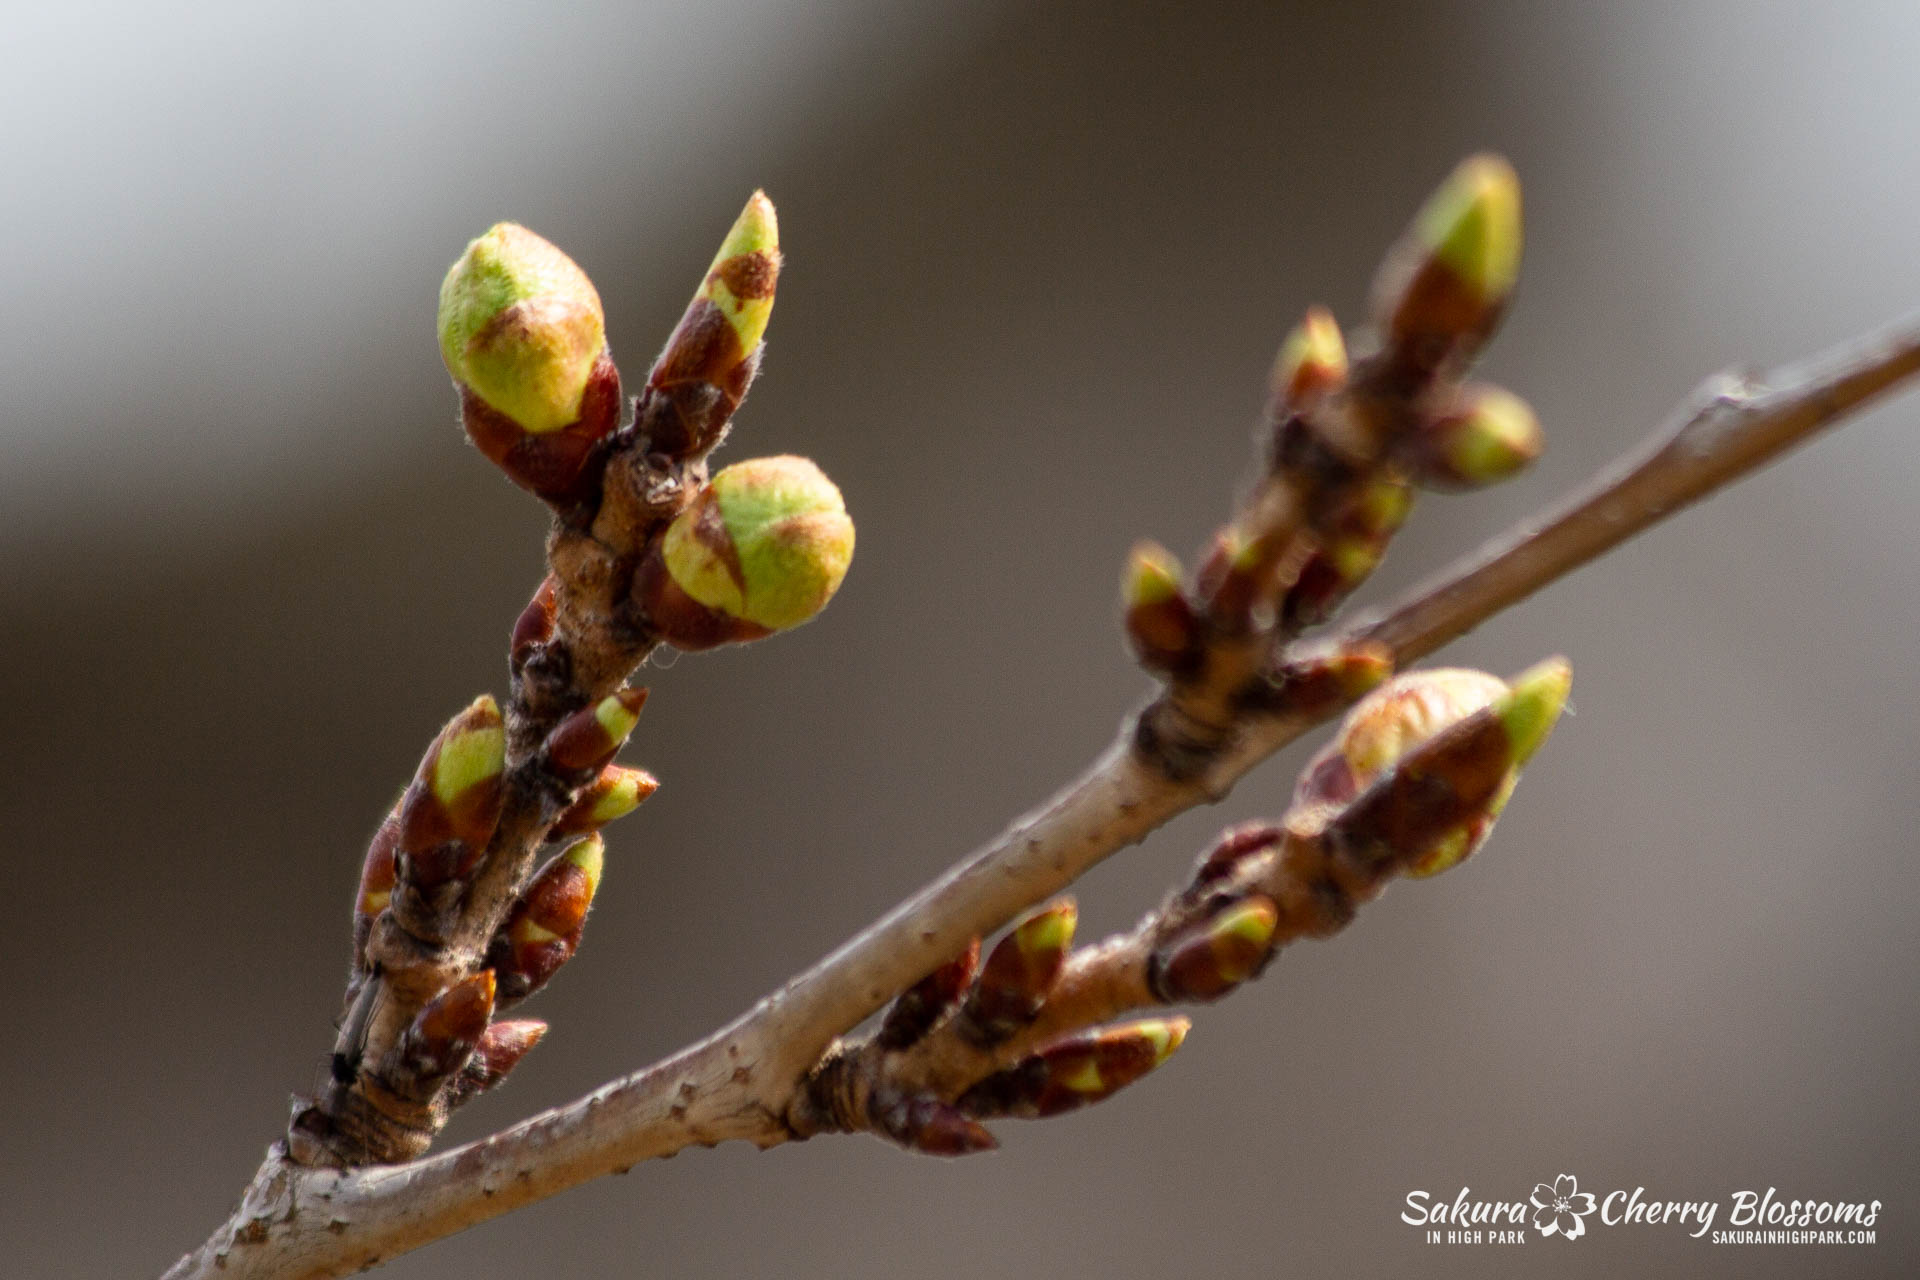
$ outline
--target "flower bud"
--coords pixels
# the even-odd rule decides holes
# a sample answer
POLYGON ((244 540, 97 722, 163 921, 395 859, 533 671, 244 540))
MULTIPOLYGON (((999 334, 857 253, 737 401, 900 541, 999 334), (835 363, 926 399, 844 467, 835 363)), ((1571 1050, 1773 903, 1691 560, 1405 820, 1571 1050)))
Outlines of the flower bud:
POLYGON ((982 1045, 997 1043, 1037 1017, 1064 965, 1077 924, 1077 906, 1070 897, 1046 905, 1021 920, 990 952, 962 1009, 968 1038, 982 1045))
POLYGON ((1216 1000, 1258 973, 1270 955, 1279 915, 1273 901, 1257 894, 1226 906, 1155 953, 1150 971, 1153 991, 1168 1002, 1216 1000))
POLYGON ((485 969, 448 987, 425 1006, 409 1026, 380 1072, 390 1086, 416 1098, 430 1096, 446 1078, 465 1067, 489 1025, 496 994, 495 973, 485 969))
POLYGON ((977 1117, 1007 1116, 1043 1118, 1102 1101, 1164 1063, 1181 1046, 1192 1023, 1185 1016, 1148 1019, 1070 1034, 1048 1044, 1015 1066, 986 1078, 963 1094, 956 1104, 963 1113, 977 1117))
POLYGON ((1309 555, 1281 604, 1282 621, 1290 631, 1299 632, 1321 622, 1378 567, 1411 509, 1414 494, 1403 476, 1387 467, 1373 476, 1326 519, 1322 544, 1309 555))
POLYGON ((648 695, 648 688, 622 688, 592 706, 579 710, 562 719, 549 734, 546 742, 549 764, 562 775, 577 775, 591 771, 597 775, 607 765, 634 728, 648 695))
POLYGON ((498 972, 501 1001, 522 999, 541 987, 573 955, 581 939, 587 914, 600 881, 604 862, 604 845, 599 835, 591 834, 573 844, 538 871, 516 902, 488 950, 487 963, 498 972))
POLYGON ((509 647, 509 667, 517 676, 537 650, 551 640, 556 623, 557 611, 557 583, 550 574, 542 582, 517 620, 511 633, 509 647))
POLYGON ((397 806, 383 821, 370 842, 363 865, 353 918, 353 972, 357 975, 366 971, 364 951, 374 922, 389 904, 397 878, 396 855, 400 837, 399 810, 397 806))
POLYGON ((1282 345, 1271 376, 1271 388, 1277 410, 1276 417, 1288 412, 1296 412, 1345 382, 1348 366, 1347 353, 1340 330, 1330 311, 1318 305, 1309 309, 1301 323, 1292 330, 1282 345))
POLYGON ((635 590, 661 638, 686 651, 754 639, 807 622, 825 606, 845 576, 854 548, 854 529, 839 491, 811 460, 790 455, 742 461, 722 470, 674 520, 636 574, 635 590))
POLYGON ((444 728, 429 750, 399 806, 398 850, 404 855, 403 877, 410 889, 429 892, 465 875, 478 862, 497 825, 504 800, 505 732, 500 710, 491 695, 483 695, 444 728))
POLYGON ((538 1020, 506 1020, 491 1023, 479 1038, 472 1055, 450 1085, 446 1097, 448 1109, 458 1108, 476 1095, 499 1085, 526 1054, 540 1043, 548 1030, 547 1024, 538 1020))
POLYGON ((1383 265, 1375 284, 1375 312, 1387 341, 1402 360, 1421 373, 1430 373, 1449 357, 1469 353, 1489 334, 1518 277, 1522 242, 1520 187, 1512 168, 1502 157, 1482 153, 1463 162, 1431 197, 1383 265))
POLYGON ((550 831, 550 838, 592 832, 631 812, 658 790, 659 782, 646 771, 607 764, 596 779, 582 790, 578 798, 555 822, 550 831))
POLYGON ((1505 479, 1528 466, 1543 450, 1543 436, 1537 419, 1525 401, 1505 389, 1486 384, 1474 384, 1459 388, 1440 409, 1423 418, 1402 444, 1399 455, 1418 485, 1434 490, 1463 490, 1482 487, 1505 479))
POLYGON ((876 1090, 869 1106, 875 1129, 882 1135, 911 1150, 938 1156, 957 1156, 995 1149, 998 1145, 991 1133, 956 1107, 930 1095, 903 1095, 889 1086, 876 1090))
POLYGON ((955 1008, 971 986, 978 969, 980 954, 980 938, 974 937, 957 957, 943 964, 900 995, 889 1008, 876 1034, 879 1044, 888 1049, 904 1049, 918 1042, 942 1019, 955 1008))
POLYGON ((1124 629, 1139 663, 1151 671, 1172 672, 1188 668, 1199 655, 1200 637, 1198 623, 1182 589, 1180 564, 1170 553, 1156 543, 1142 542, 1134 547, 1128 559, 1122 587, 1124 629))
POLYGON ((1516 677, 1511 685, 1483 672, 1455 669, 1420 671, 1399 676, 1361 701, 1348 716, 1334 742, 1313 758, 1300 779, 1289 824, 1299 830, 1321 829, 1373 863, 1388 859, 1412 876, 1428 876, 1447 869, 1479 848, 1510 796, 1521 768, 1546 738, 1564 706, 1571 671, 1564 659, 1549 659, 1516 677))
POLYGON ((621 407, 618 377, 606 350, 603 312, 597 292, 582 270, 550 242, 513 223, 500 223, 472 242, 446 275, 440 294, 438 326, 443 359, 463 394, 463 421, 476 446, 520 485, 554 502, 577 498, 592 445, 617 425, 621 407))
POLYGON ((757 371, 762 338, 770 318, 781 260, 774 207, 763 192, 755 191, 730 230, 693 299, 651 371, 637 409, 636 424, 650 451, 678 458, 701 454, 718 442, 757 371))

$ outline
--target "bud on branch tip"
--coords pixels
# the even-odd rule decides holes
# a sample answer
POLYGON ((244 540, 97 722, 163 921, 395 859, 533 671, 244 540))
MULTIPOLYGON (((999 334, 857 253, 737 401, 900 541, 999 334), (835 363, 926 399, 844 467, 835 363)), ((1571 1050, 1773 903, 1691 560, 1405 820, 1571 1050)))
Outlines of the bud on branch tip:
POLYGON ((1488 304, 1504 301, 1517 279, 1522 249, 1521 201, 1518 178, 1510 164, 1497 154, 1481 153, 1462 162, 1423 207, 1415 222, 1416 233, 1437 261, 1488 304))

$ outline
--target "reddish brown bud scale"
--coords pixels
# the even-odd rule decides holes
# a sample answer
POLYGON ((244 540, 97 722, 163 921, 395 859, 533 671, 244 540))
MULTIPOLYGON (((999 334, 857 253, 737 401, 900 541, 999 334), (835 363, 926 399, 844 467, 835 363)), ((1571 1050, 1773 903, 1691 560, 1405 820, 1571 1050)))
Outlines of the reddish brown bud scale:
POLYGON ((398 1046, 397 1063, 389 1066, 383 1074, 395 1076, 395 1065, 412 1083, 421 1086, 434 1085, 464 1067, 481 1040, 491 1018, 496 994, 495 974, 485 969, 452 985, 427 1004, 415 1018, 398 1046))
POLYGON ((649 450, 673 457, 694 456, 713 447, 742 402, 758 367, 758 350, 744 352, 724 314, 710 302, 697 298, 680 320, 650 376, 638 404, 636 424, 645 437, 649 450))
POLYGON ((516 1067, 520 1060, 543 1040, 549 1028, 544 1021, 523 1019, 497 1022, 488 1027, 478 1043, 467 1074, 473 1076, 476 1091, 483 1091, 499 1084, 516 1067))
POLYGON ((397 809, 397 866, 408 889, 428 894, 469 874, 478 864, 498 822, 504 802, 503 778, 505 758, 504 722, 493 698, 484 695, 448 723, 431 745, 397 809))
POLYGON ((518 1000, 541 988, 576 951, 600 877, 603 861, 603 845, 598 835, 589 835, 546 864, 533 878, 511 910, 488 950, 488 963, 499 972, 501 999, 518 1000))
POLYGON ((556 771, 566 776, 601 770, 619 749, 632 729, 648 696, 648 690, 642 687, 622 689, 593 705, 573 713, 562 720, 547 737, 546 746, 549 762, 556 771))
POLYGON ((1279 918, 1275 936, 1285 939, 1300 937, 1327 938, 1345 928, 1355 917, 1357 906, 1354 896, 1330 871, 1325 849, 1317 839, 1288 840, 1279 851, 1277 871, 1270 881, 1279 918))
POLYGON ((1367 864, 1412 858, 1455 829, 1483 813, 1503 787, 1514 763, 1505 732, 1496 713, 1484 709, 1448 728, 1407 753, 1395 766, 1352 802, 1324 833, 1327 844, 1367 864))
POLYGON ((1039 1013, 1066 960, 1077 919, 1077 907, 1071 899, 1061 899, 1034 912, 1014 926, 990 952, 964 1005, 965 1031, 978 1044, 995 1044, 1032 1021, 1039 1013))
POLYGON ((517 620, 511 633, 509 657, 511 670, 517 673, 523 668, 536 649, 551 640, 555 626, 557 606, 557 584, 551 574, 544 579, 517 620))
POLYGON ((1387 469, 1353 491, 1320 524, 1321 545, 1310 554, 1284 597, 1280 613, 1287 628, 1296 632, 1323 622, 1333 610, 1377 568, 1394 536, 1411 510, 1412 492, 1405 477, 1387 469))
POLYGON ((1196 576, 1195 595, 1202 609, 1218 629, 1230 634, 1243 634, 1256 624, 1256 611, 1270 606, 1270 600, 1291 546, 1291 540, 1276 533, 1251 538, 1233 525, 1219 530, 1196 576))
POLYGON ((1364 642, 1291 660, 1276 676, 1277 696, 1288 712, 1319 718, 1365 695, 1393 675, 1392 651, 1376 643, 1364 642))
POLYGON ((1468 491, 1500 482, 1518 473, 1536 460, 1545 445, 1537 418, 1523 400, 1502 388, 1486 384, 1471 384, 1445 388, 1434 403, 1423 405, 1414 428, 1396 446, 1395 457, 1422 487, 1442 491, 1468 491))
POLYGON ((596 830, 630 812, 657 791, 659 782, 644 770, 609 765, 604 767, 598 777, 584 788, 579 797, 555 822, 549 833, 550 837, 584 834, 596 830))
POLYGON ((943 1018, 955 1008, 973 981, 978 968, 981 940, 976 936, 958 956, 937 968, 898 997, 889 1008, 875 1037, 882 1047, 892 1050, 903 1049, 919 1042, 943 1018))
POLYGON ((505 1020, 490 1024, 480 1038, 472 1055, 448 1088, 446 1102, 449 1109, 458 1108, 474 1097, 501 1084, 522 1058, 543 1039, 548 1029, 547 1023, 537 1020, 505 1020))
POLYGON ((1202 886, 1230 876, 1244 859, 1264 852, 1278 844, 1285 837, 1284 829, 1276 824, 1255 820, 1229 829, 1220 836, 1212 849, 1203 855, 1196 867, 1192 882, 1196 886, 1202 886))
POLYGON ((1226 905, 1155 953, 1149 964, 1149 985, 1160 998, 1169 1002, 1193 1001, 1204 1002, 1218 999, 1260 972, 1271 955, 1278 914, 1274 901, 1257 894, 1226 905))
POLYGON ((905 1147, 926 1154, 951 1157, 996 1149, 998 1145, 991 1133, 956 1107, 930 1096, 900 1097, 889 1092, 870 1105, 872 1120, 879 1133, 905 1147))
POLYGON ((399 839, 399 822, 397 809, 386 816, 372 839, 365 855, 354 912, 354 961, 356 972, 360 967, 364 947, 374 921, 388 906, 396 880, 396 855, 399 839))
POLYGON ((667 569, 657 542, 636 568, 632 592, 654 629, 669 643, 683 652, 698 652, 729 644, 750 642, 773 634, 771 629, 700 603, 687 594, 667 569))
POLYGON ((620 376, 611 358, 603 353, 593 366, 581 400, 579 418, 556 431, 530 433, 513 418, 488 404, 469 387, 461 386, 462 424, 478 450, 518 485, 556 506, 566 507, 590 497, 598 487, 598 445, 618 427, 623 408, 620 376))
POLYGON ((1157 544, 1143 541, 1130 554, 1122 590, 1124 627, 1134 653, 1143 666, 1152 671, 1177 672, 1190 668, 1201 654, 1200 625, 1180 583, 1180 566, 1173 556, 1157 544))

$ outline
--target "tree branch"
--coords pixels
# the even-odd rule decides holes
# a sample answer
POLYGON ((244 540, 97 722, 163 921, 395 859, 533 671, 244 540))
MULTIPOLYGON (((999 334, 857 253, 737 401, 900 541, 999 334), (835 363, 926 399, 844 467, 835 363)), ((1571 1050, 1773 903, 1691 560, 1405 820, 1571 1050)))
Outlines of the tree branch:
MULTIPOLYGON (((799 1136, 790 1120, 805 1075, 835 1040, 962 948, 1190 807, 1222 797, 1247 771, 1339 708, 1322 704, 1307 710, 1253 710, 1202 773, 1179 779, 1141 762, 1130 726, 1075 783, 715 1035, 582 1098, 475 1143, 403 1165, 345 1171, 292 1165, 276 1143, 232 1218, 169 1272, 169 1277, 228 1276, 320 1277, 348 1274, 596 1177, 693 1145, 740 1139, 771 1147, 799 1136)), ((1711 380, 1646 445, 1537 518, 1530 519, 1371 620, 1342 628, 1335 642, 1384 644, 1397 666, 1419 658, 1682 507, 1754 470, 1920 372, 1920 319, 1911 318, 1759 380, 1729 374, 1711 380)), ((1292 647, 1294 661, 1319 646, 1305 641, 1292 647)))

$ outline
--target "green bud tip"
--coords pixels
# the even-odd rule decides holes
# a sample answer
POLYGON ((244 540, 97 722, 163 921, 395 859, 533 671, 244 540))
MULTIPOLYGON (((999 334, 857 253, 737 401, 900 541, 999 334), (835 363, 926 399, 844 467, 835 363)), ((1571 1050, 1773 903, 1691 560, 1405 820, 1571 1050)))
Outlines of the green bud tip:
POLYGON ((463 793, 498 776, 504 769, 505 745, 504 727, 497 704, 491 695, 482 695, 458 718, 441 742, 434 766, 431 785, 435 798, 450 808, 463 793))
POLYGON ((1070 947, 1077 923, 1077 906, 1071 899, 1043 909, 1017 926, 1014 932, 1022 954, 1030 955, 1062 954, 1070 947))
POLYGON ((1270 942, 1278 924, 1277 909, 1272 902, 1264 898, 1254 898, 1228 908, 1215 917, 1209 931, 1214 938, 1246 945, 1252 949, 1264 950, 1270 942))
POLYGON ((1360 501, 1360 515, 1370 530, 1389 533, 1397 531, 1410 512, 1413 501, 1413 490, 1404 478, 1397 474, 1389 474, 1366 486, 1360 501))
POLYGON ((762 340, 773 305, 773 288, 780 264, 777 223, 773 204, 762 191, 755 190, 723 242, 696 297, 710 302, 723 314, 734 331, 743 353, 750 352, 762 340))
POLYGON ((588 835, 569 846, 562 856, 585 874, 587 882, 587 896, 589 900, 595 895, 602 875, 604 856, 604 841, 597 833, 588 835))
POLYGON ((1168 602, 1180 596, 1180 566, 1176 558, 1162 546, 1150 541, 1142 541, 1130 551, 1123 591, 1124 603, 1127 608, 1147 607, 1168 602))
POLYGON ((1309 309, 1301 323, 1291 330, 1277 357, 1273 374, 1273 387, 1282 396, 1303 394, 1329 387, 1345 377, 1348 366, 1347 353, 1340 330, 1331 312, 1321 305, 1309 309))
POLYGON ((1191 1020, 1183 1016, 1161 1019, 1151 1019, 1137 1022, 1129 1029, 1153 1045, 1155 1067, 1161 1065, 1183 1044, 1191 1026, 1191 1020))
POLYGON ((1515 765, 1523 764, 1537 751, 1550 734, 1565 705, 1571 682, 1571 664, 1563 657, 1556 656, 1543 661, 1514 677, 1507 695, 1498 705, 1498 714, 1507 733, 1515 765))
POLYGON ((1451 433, 1447 448, 1447 460, 1461 476, 1478 483, 1489 483, 1507 477, 1531 463, 1542 452, 1543 436, 1537 418, 1524 400, 1502 388, 1482 384, 1471 391, 1472 400, 1466 416, 1451 433))
POLYGON ((1511 291, 1518 274, 1522 243, 1520 183, 1509 162, 1497 155, 1482 152, 1463 161, 1432 196, 1416 218, 1415 233, 1436 259, 1486 302, 1499 302, 1511 291))
POLYGON ((637 723, 641 706, 644 702, 644 696, 636 698, 634 694, 638 692, 643 695, 645 691, 622 690, 598 702, 594 711, 594 717, 609 738, 616 742, 624 742, 637 723))
POLYGON ((577 420, 592 371, 605 352, 604 315, 598 294, 584 272, 554 245, 523 227, 504 221, 470 243, 444 279, 439 298, 438 331, 443 358, 452 376, 490 406, 535 435, 558 431, 577 420))
POLYGON ((617 769, 611 783, 595 801, 590 814, 591 820, 600 824, 611 822, 630 813, 656 790, 659 784, 651 775, 642 770, 617 769))
POLYGON ((855 533, 839 490, 812 461, 793 455, 736 462, 714 476, 706 492, 672 522, 662 541, 663 564, 681 590, 702 605, 774 632, 809 620, 822 609, 843 581, 853 553, 855 533))

